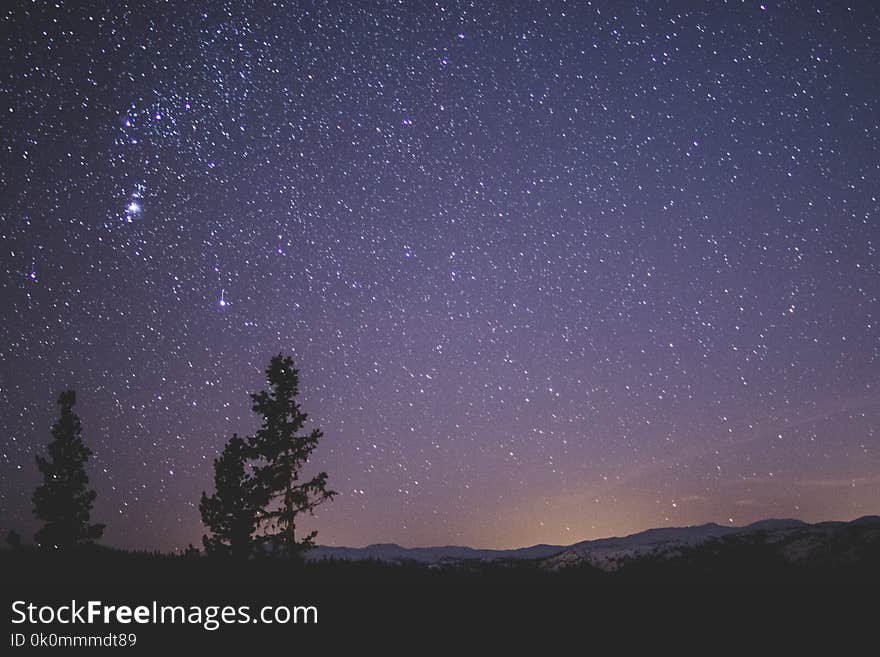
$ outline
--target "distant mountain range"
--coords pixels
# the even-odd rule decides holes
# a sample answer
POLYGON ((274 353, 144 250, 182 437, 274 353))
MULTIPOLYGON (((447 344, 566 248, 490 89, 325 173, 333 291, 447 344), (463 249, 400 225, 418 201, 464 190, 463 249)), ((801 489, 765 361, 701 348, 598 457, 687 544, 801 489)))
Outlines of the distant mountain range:
POLYGON ((670 558, 681 555, 685 551, 722 541, 760 541, 773 547, 786 561, 797 562, 832 558, 837 559, 858 558, 864 550, 880 550, 880 516, 865 516, 850 522, 825 522, 810 524, 794 519, 771 519, 759 521, 743 527, 723 526, 713 523, 694 526, 651 529, 627 536, 584 541, 566 546, 544 544, 509 550, 477 549, 459 546, 405 548, 395 544, 375 544, 360 548, 317 546, 305 555, 308 561, 332 560, 349 561, 373 560, 387 563, 420 564, 431 567, 449 566, 471 562, 500 562, 518 560, 536 560, 543 569, 556 570, 576 566, 589 565, 610 571, 643 557, 670 558))

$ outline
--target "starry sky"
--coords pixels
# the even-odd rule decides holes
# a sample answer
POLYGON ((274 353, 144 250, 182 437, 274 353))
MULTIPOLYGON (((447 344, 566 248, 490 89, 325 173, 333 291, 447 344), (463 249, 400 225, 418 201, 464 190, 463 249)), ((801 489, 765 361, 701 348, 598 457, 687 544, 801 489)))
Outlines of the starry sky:
POLYGON ((4 2, 0 78, 0 297, 3 309, 0 327, 0 528, 33 533, 30 496, 39 479, 33 457, 45 449, 60 389, 76 388, 97 499, 92 520, 106 523, 105 544, 170 550, 200 543, 199 494, 212 488, 212 462, 232 433, 251 434, 259 425, 247 394, 265 388, 263 369, 279 350, 294 355, 300 371, 303 408, 325 433, 309 467, 326 470, 339 496, 309 523, 324 544, 356 546, 379 542, 510 547, 619 535, 657 526, 715 522, 740 525, 763 518, 846 519, 880 511, 880 216, 880 5, 874 2, 367 2, 4 2))

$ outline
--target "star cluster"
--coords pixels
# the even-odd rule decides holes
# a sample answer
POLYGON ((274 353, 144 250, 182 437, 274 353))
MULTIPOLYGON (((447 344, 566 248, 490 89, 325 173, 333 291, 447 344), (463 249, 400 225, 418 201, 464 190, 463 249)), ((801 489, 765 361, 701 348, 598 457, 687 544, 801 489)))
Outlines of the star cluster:
POLYGON ((880 6, 871 2, 633 2, 193 2, 11 3, 0 10, 4 64, 0 72, 1 360, 0 507, 3 527, 31 528, 30 499, 60 389, 76 388, 97 499, 94 514, 112 545, 169 549, 200 542, 199 494, 211 488, 212 462, 230 435, 256 430, 247 394, 264 387, 262 370, 279 350, 294 354, 301 372, 304 409, 325 434, 313 460, 341 495, 312 521, 324 544, 468 544, 485 548, 560 543, 666 525, 711 521, 741 524, 773 515, 817 520, 877 513, 880 496, 880 276, 878 206, 880 183, 880 6))

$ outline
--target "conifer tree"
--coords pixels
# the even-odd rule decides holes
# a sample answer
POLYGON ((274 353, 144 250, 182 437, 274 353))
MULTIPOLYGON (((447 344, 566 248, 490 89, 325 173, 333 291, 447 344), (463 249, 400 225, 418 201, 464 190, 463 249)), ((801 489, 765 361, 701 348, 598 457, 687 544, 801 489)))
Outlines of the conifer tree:
POLYGON ((211 535, 202 537, 206 552, 212 554, 228 554, 236 558, 247 559, 253 551, 255 530, 260 506, 254 479, 248 468, 248 459, 252 452, 245 440, 234 433, 219 458, 214 460, 214 471, 215 493, 209 497, 203 491, 199 507, 203 523, 211 530, 211 535))
POLYGON ((255 458, 254 475, 264 504, 259 523, 264 527, 263 539, 278 544, 289 556, 296 557, 313 545, 317 532, 313 531, 298 540, 296 534, 296 521, 302 513, 313 515, 317 506, 337 495, 334 491, 327 489, 327 473, 320 472, 306 481, 301 480, 301 469, 308 460, 323 434, 316 428, 300 435, 308 416, 302 412, 296 398, 299 392, 299 377, 292 358, 279 354, 272 358, 265 374, 271 390, 252 394, 253 410, 263 418, 260 428, 249 440, 255 458))
POLYGON ((16 530, 12 529, 8 533, 6 539, 7 544, 11 549, 15 550, 21 548, 21 536, 16 530))
POLYGON ((33 493, 34 515, 45 523, 35 535, 35 540, 40 547, 64 549, 92 542, 102 537, 105 525, 101 524, 90 524, 90 512, 97 493, 87 488, 89 481, 85 469, 85 464, 92 452, 82 441, 82 429, 80 419, 73 410, 76 400, 75 391, 69 390, 61 393, 57 402, 60 407, 60 417, 51 430, 53 439, 48 446, 49 459, 40 456, 36 457, 37 465, 45 480, 33 493))

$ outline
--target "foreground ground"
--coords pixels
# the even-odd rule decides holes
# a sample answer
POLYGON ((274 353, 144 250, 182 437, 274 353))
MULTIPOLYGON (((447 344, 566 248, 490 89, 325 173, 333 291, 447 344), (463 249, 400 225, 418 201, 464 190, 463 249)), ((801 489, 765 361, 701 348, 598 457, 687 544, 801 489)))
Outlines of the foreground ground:
POLYGON ((443 647, 470 654, 478 641, 498 651, 513 645, 521 650, 529 646, 588 649, 612 642, 618 649, 644 644, 695 649, 708 640, 727 646, 736 641, 746 646, 758 641, 792 646, 799 642, 815 647, 823 642, 838 648, 874 627, 880 570, 880 553, 868 552, 855 561, 798 566, 783 562, 759 545, 732 545, 694 551, 675 559, 644 560, 610 574, 586 567, 548 573, 532 563, 486 565, 475 563, 447 569, 365 563, 321 563, 304 565, 268 559, 239 563, 196 557, 177 557, 97 549, 65 556, 26 549, 0 552, 7 634, 105 635, 111 632, 136 633, 139 647, 151 654, 190 647, 206 650, 268 649, 271 645, 294 649, 313 649, 335 655, 343 646, 360 650, 379 648, 422 654, 443 647), (56 625, 11 624, 13 601, 20 600, 42 605, 69 604, 71 599, 125 605, 231 606, 258 610, 266 605, 315 607, 319 620, 294 624, 236 623, 209 630, 198 624, 56 625))

